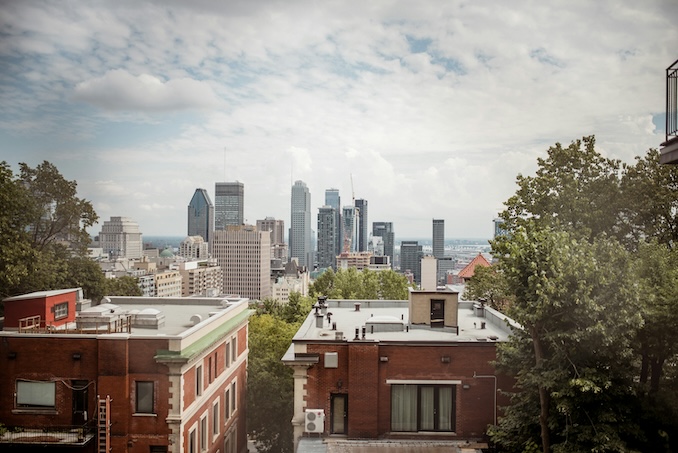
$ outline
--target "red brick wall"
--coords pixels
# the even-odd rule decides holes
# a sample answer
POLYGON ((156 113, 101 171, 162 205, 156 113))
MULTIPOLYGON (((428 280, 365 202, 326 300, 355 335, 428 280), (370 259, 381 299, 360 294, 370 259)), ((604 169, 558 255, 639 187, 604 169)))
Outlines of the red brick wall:
MULTIPOLYGON (((465 438, 481 437, 489 424, 494 423, 495 383, 493 378, 474 378, 474 371, 477 376, 495 374, 491 363, 496 357, 495 343, 474 343, 445 346, 435 345, 389 345, 367 342, 353 342, 340 344, 308 345, 307 352, 320 354, 320 362, 308 370, 306 408, 323 408, 326 414, 325 432, 329 432, 330 409, 330 397, 332 393, 348 393, 348 436, 354 438, 374 438, 384 436, 390 432, 391 386, 386 384, 386 379, 417 380, 461 380, 461 384, 456 386, 456 432, 448 437, 465 438), (324 367, 324 352, 338 352, 339 368, 333 369, 324 367), (381 362, 379 357, 388 357, 388 362, 381 362), (441 357, 449 357, 449 363, 441 361, 441 357), (343 382, 341 388, 337 386, 339 379, 343 382)), ((497 387, 507 389, 511 384, 511 379, 499 377, 497 387)), ((499 396, 499 404, 505 404, 506 400, 499 396)))

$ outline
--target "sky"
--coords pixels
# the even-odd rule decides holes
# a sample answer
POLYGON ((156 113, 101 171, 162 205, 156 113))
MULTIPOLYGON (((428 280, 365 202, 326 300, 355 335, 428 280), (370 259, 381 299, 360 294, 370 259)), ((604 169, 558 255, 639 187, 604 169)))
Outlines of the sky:
POLYGON ((246 224, 268 216, 283 219, 289 228, 291 187, 296 180, 303 180, 311 191, 313 228, 327 188, 339 188, 343 206, 359 198, 368 200, 368 221, 393 221, 396 238, 431 236, 433 218, 444 219, 446 238, 491 238, 494 218, 516 189, 516 175, 531 175, 550 146, 594 134, 601 154, 627 162, 664 142, 665 69, 678 58, 678 4, 675 0, 453 1, 178 1, 0 1, 0 156, 17 172, 20 161, 34 166, 46 160, 56 165, 66 179, 78 181, 78 195, 92 202, 101 222, 89 231, 94 235, 111 215, 136 219, 144 235, 186 235, 187 206, 196 188, 206 188, 213 201, 215 181, 244 182, 246 224))

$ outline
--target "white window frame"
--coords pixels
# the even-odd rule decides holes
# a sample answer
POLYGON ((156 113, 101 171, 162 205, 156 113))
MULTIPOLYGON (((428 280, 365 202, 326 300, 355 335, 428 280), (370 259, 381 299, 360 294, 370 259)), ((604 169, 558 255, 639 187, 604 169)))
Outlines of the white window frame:
POLYGON ((200 397, 203 393, 203 379, 204 381, 203 372, 203 368, 201 364, 196 366, 195 371, 195 377, 196 381, 195 385, 196 397, 200 397))
POLYGON ((57 320, 63 319, 68 317, 69 307, 69 306, 68 302, 62 302, 54 305, 54 319, 57 320))
POLYGON ((225 390, 224 395, 224 399, 225 403, 224 405, 225 425, 230 419, 232 414, 231 409, 231 408, 230 385, 228 385, 225 390))
POLYGON ((188 436, 187 449, 187 453, 198 453, 198 443, 199 441, 197 433, 197 424, 194 424, 189 430, 188 436), (191 444, 191 439, 193 439, 193 444, 191 444))
POLYGON ((212 425, 211 423, 213 443, 221 432, 220 415, 221 415, 219 405, 219 398, 214 403, 212 407, 212 425))
POLYGON ((206 451, 209 447, 209 433, 208 414, 204 412, 204 415, 200 417, 198 434, 199 446, 199 451, 202 452, 206 451))

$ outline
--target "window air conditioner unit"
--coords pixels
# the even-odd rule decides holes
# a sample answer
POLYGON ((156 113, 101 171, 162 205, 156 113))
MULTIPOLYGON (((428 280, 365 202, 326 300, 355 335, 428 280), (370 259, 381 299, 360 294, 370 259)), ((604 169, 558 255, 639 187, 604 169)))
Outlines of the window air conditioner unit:
POLYGON ((308 433, 324 433, 324 423, 325 415, 323 409, 306 409, 305 414, 305 418, 304 431, 308 433))

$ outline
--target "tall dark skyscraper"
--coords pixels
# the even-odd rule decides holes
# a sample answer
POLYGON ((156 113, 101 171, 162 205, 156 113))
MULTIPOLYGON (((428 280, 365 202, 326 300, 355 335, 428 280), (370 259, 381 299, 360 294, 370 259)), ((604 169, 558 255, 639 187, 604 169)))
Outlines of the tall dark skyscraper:
POLYGON ((244 225, 244 184, 240 182, 217 182, 215 185, 215 230, 223 230, 229 225, 244 225))
POLYGON ((313 266, 313 254, 311 232, 311 197, 310 192, 307 186, 304 182, 299 180, 294 183, 291 190, 291 220, 289 236, 289 248, 290 258, 298 258, 300 266, 305 266, 310 270, 313 266))
POLYGON ((421 282, 421 259, 423 255, 422 246, 418 244, 418 241, 402 241, 400 251, 400 269, 402 273, 409 270, 413 273, 415 283, 420 284, 421 282))
POLYGON ((384 255, 390 256, 390 261, 393 266, 394 262, 394 233, 393 226, 392 222, 373 222, 372 236, 377 236, 382 238, 384 245, 384 255))
POLYGON ((337 229, 335 223, 336 213, 333 207, 327 205, 319 208, 317 220, 317 254, 318 268, 327 268, 331 267, 336 269, 336 254, 335 250, 336 244, 336 233, 337 229))
POLYGON ((445 227, 444 223, 444 219, 433 219, 432 224, 432 251, 435 258, 439 259, 444 257, 445 227))
POLYGON ((342 229, 340 195, 338 189, 330 188, 332 189, 326 189, 325 194, 325 205, 332 207, 335 211, 335 233, 334 231, 335 239, 335 255, 339 255, 342 251, 343 245, 343 234, 342 229))
POLYGON ((368 245, 368 201, 364 199, 355 199, 355 205, 357 212, 357 246, 356 251, 362 252, 363 251, 367 251, 368 245))
POLYGON ((214 208, 206 189, 197 188, 188 206, 187 236, 201 236, 205 242, 210 243, 214 226, 214 208))

